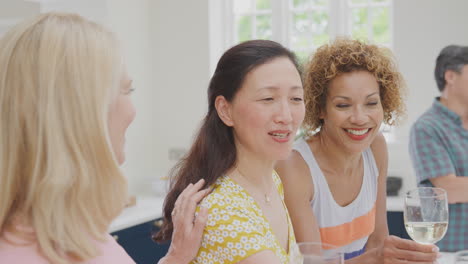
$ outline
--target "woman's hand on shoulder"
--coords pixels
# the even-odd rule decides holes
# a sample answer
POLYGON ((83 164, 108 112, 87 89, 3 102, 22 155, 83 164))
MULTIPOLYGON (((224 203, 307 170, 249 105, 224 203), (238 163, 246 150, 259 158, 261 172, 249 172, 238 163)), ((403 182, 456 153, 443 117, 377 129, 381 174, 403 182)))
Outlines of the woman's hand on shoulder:
POLYGON ((203 178, 195 184, 188 185, 176 200, 172 214, 173 224, 174 225, 172 239, 170 247, 166 256, 157 263, 164 264, 168 263, 175 264, 187 264, 195 258, 201 244, 203 231, 207 221, 208 209, 201 207, 201 208, 196 217, 195 216, 196 208, 198 204, 205 196, 211 192, 211 189, 205 189, 200 191, 204 183, 203 178))

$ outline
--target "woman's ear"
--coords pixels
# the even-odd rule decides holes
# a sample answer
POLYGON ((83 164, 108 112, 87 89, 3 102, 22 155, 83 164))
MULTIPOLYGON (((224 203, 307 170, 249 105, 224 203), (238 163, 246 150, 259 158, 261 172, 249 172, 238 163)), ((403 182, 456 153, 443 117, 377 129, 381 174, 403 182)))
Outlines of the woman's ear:
POLYGON ((220 95, 216 97, 215 102, 215 107, 217 111, 218 115, 225 125, 231 127, 234 125, 231 114, 231 105, 225 98, 225 97, 220 95))

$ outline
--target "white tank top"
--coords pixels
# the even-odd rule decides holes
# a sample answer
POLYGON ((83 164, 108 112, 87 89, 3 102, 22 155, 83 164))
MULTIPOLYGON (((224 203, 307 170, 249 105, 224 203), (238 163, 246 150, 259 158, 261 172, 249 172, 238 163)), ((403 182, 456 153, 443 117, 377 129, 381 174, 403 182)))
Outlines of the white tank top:
POLYGON ((363 160, 364 174, 361 189, 356 199, 346 206, 342 207, 336 203, 330 190, 327 182, 307 142, 302 138, 294 143, 294 148, 303 158, 309 167, 313 182, 314 188, 314 195, 310 204, 316 217, 320 232, 322 242, 340 247, 336 250, 345 254, 345 259, 352 258, 362 254, 365 250, 365 246, 369 236, 374 231, 375 225, 376 203, 378 186, 377 185, 379 172, 374 157, 370 148, 366 149, 362 154, 363 160))

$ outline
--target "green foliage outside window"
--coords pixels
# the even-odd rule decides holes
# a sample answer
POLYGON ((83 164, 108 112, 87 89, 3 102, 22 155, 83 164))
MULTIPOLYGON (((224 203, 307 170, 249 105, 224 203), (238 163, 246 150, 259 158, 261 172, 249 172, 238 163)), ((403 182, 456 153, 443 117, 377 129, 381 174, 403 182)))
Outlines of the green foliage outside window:
POLYGON ((374 41, 377 43, 389 43, 390 41, 390 36, 389 17, 389 9, 384 7, 378 7, 380 8, 375 8, 373 11, 373 19, 372 21, 373 23, 372 28, 373 26, 374 41))
MULTIPOLYGON (((305 11, 292 11, 289 43, 301 62, 305 62, 310 54, 312 50, 328 42, 330 38, 329 31, 330 24, 329 22, 330 16, 327 9, 306 9, 312 6, 318 6, 327 7, 331 0, 287 0, 291 2, 293 8, 301 8, 305 11)), ((350 13, 351 25, 351 34, 353 38, 368 42, 371 37, 374 43, 381 44, 389 44, 391 35, 390 30, 390 9, 386 6, 367 6, 369 0, 349 0, 350 5, 359 4, 364 6, 358 7, 351 7, 350 13), (369 21, 373 24, 369 28, 369 21), (372 17, 369 17, 369 11, 370 13, 372 17)), ((237 41, 240 42, 254 38, 267 39, 272 39, 273 34, 272 7, 272 0, 252 0, 252 2, 244 2, 245 12, 263 11, 271 11, 266 14, 256 14, 252 13, 236 14, 237 36, 237 41), (254 25, 256 34, 253 31, 254 25)), ((370 3, 387 3, 389 0, 371 0, 370 3)))
POLYGON ((356 8, 351 11, 352 18, 352 36, 356 39, 364 41, 367 41, 369 37, 368 34, 368 29, 367 25, 368 21, 368 9, 366 8, 356 8))
POLYGON ((251 39, 252 39, 251 31, 252 25, 251 17, 247 15, 243 15, 245 16, 240 16, 237 21, 238 29, 238 41, 241 42, 251 39))
POLYGON ((271 9, 271 0, 256 0, 256 9, 258 10, 271 9))

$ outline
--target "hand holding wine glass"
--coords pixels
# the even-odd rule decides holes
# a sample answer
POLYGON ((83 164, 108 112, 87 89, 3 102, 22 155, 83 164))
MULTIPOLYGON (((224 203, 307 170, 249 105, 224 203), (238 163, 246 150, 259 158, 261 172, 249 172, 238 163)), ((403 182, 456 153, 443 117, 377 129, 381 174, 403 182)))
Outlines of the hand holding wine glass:
POLYGON ((448 209, 447 194, 445 190, 440 188, 424 187, 420 187, 407 192, 405 199, 404 214, 405 227, 410 237, 415 241, 422 244, 434 244, 443 238, 448 228, 448 209))

